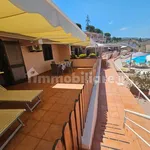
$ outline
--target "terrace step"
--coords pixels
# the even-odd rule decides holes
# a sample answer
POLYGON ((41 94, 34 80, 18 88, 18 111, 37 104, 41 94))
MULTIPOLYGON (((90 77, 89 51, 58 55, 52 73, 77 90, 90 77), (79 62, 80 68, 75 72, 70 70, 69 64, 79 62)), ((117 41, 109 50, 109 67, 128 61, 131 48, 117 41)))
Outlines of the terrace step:
POLYGON ((125 130, 124 129, 120 127, 115 127, 117 126, 113 127, 115 126, 111 127, 113 126, 106 126, 108 125, 105 126, 101 125, 101 131, 103 132, 112 133, 118 135, 125 135, 125 130))
POLYGON ((107 139, 114 140, 125 143, 129 143, 128 144, 131 142, 127 136, 125 135, 119 135, 118 133, 118 135, 111 133, 107 132, 104 132, 103 136, 102 134, 102 137, 107 139))
POLYGON ((108 150, 132 150, 136 149, 137 150, 141 150, 140 146, 136 143, 128 143, 130 144, 126 143, 120 143, 116 141, 113 141, 109 139, 105 139, 107 140, 103 140, 105 141, 100 144, 101 146, 101 150, 103 149, 108 150))
POLYGON ((98 138, 102 140, 100 140, 100 144, 101 150, 133 150, 135 148, 138 150, 140 150, 140 148, 138 144, 129 138, 126 134, 126 132, 122 125, 111 123, 105 123, 101 122, 101 132, 99 133, 101 137, 102 138, 98 138))
MULTIPOLYGON (((134 147, 137 147, 137 145, 135 142, 134 144, 127 138, 129 137, 123 136, 117 136, 115 137, 110 134, 110 136, 107 132, 107 135, 104 135, 101 143, 101 147, 106 148, 104 149, 115 150, 125 150, 129 149, 130 150, 134 149, 134 147)), ((140 147, 136 148, 138 149, 140 147)))
POLYGON ((118 124, 111 122, 106 122, 108 123, 102 122, 101 121, 101 125, 106 125, 114 127, 121 127, 122 129, 122 124, 118 124))
POLYGON ((123 150, 130 149, 128 150, 133 149, 133 143, 131 146, 131 142, 133 142, 126 136, 125 131, 122 125, 123 124, 118 124, 109 122, 105 123, 104 122, 100 122, 101 132, 99 133, 101 137, 100 139, 99 137, 101 143, 100 146, 101 144, 101 149, 104 150, 120 150, 125 149, 123 150))
POLYGON ((120 142, 118 142, 118 141, 105 138, 103 138, 103 141, 101 143, 101 147, 103 147, 114 150, 121 150, 122 147, 121 146, 120 142))

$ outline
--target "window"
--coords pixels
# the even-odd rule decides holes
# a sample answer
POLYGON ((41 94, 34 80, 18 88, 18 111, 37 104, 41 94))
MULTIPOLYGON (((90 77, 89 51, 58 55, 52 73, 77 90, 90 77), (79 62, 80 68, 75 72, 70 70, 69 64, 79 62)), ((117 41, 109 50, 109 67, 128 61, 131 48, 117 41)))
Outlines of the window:
POLYGON ((51 45, 45 44, 43 44, 42 47, 43 47, 43 51, 44 59, 45 61, 50 60, 54 59, 53 58, 52 49, 51 45))

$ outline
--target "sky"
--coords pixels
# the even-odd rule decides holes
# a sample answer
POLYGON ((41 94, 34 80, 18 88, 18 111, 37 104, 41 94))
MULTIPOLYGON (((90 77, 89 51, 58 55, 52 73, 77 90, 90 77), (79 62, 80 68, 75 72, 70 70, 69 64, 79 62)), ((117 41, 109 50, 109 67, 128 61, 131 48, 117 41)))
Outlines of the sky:
POLYGON ((82 26, 83 30, 85 30, 86 24, 86 16, 89 15, 90 19, 90 25, 94 25, 96 28, 100 28, 104 33, 108 32, 112 34, 112 36, 123 37, 135 37, 150 38, 150 0, 53 0, 53 1, 60 9, 65 14, 74 22, 76 23, 80 23, 82 26))

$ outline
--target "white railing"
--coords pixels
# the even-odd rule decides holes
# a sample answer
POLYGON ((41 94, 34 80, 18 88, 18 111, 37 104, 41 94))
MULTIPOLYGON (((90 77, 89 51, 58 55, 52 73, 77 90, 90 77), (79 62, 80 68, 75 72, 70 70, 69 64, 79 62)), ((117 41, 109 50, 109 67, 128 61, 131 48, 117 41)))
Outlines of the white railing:
POLYGON ((130 119, 127 117, 126 116, 127 112, 128 113, 144 118, 150 120, 150 116, 136 112, 129 110, 125 109, 124 111, 125 111, 124 123, 124 127, 125 126, 129 129, 138 137, 147 145, 150 147, 150 144, 141 136, 134 130, 126 123, 127 120, 137 126, 142 129, 146 132, 150 134, 150 131, 142 126, 135 122, 131 119, 130 119))
POLYGON ((139 92, 139 96, 137 97, 140 97, 140 94, 148 101, 150 102, 150 100, 138 87, 125 73, 115 64, 114 63, 115 67, 117 67, 126 78, 128 80, 132 83, 132 86, 133 84, 135 88, 136 86, 136 88, 139 92))
MULTIPOLYGON (((150 144, 140 135, 134 130, 126 123, 127 120, 137 126, 142 129, 146 132, 150 134, 150 131, 137 123, 131 119, 126 116, 127 112, 128 113, 144 118, 150 120, 150 116, 136 112, 129 110, 125 109, 124 112, 125 110, 124 123, 124 128, 125 126, 129 129, 138 137, 147 145, 150 147, 150 144)), ((149 103, 150 101, 150 100, 139 88, 124 72, 115 64, 114 63, 115 67, 119 68, 117 69, 121 71, 120 72, 124 75, 127 80, 131 82, 134 87, 139 91, 139 95, 138 98, 140 97, 140 93, 149 103)))

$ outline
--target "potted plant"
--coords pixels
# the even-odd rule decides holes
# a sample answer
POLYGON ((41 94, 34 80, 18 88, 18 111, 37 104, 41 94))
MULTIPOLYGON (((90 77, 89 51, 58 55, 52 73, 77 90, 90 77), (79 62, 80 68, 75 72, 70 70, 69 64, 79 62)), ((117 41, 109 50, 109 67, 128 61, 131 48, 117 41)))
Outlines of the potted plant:
POLYGON ((80 53, 79 58, 86 58, 88 56, 85 54, 81 54, 80 53))
POLYGON ((96 58, 97 57, 95 53, 90 53, 89 56, 91 58, 96 58))
POLYGON ((73 54, 71 55, 71 59, 77 59, 78 58, 77 55, 73 54))
MULTIPOLYGON (((141 72, 139 72, 134 75, 130 76, 130 78, 139 88, 146 96, 149 96, 150 84, 150 72, 142 73, 141 75, 141 72)), ((132 85, 131 87, 130 85, 130 89, 133 94, 138 95, 138 93, 139 93, 137 89, 132 85)))

